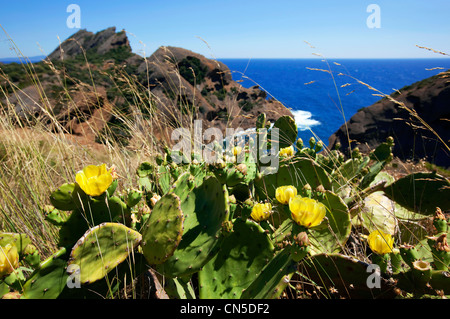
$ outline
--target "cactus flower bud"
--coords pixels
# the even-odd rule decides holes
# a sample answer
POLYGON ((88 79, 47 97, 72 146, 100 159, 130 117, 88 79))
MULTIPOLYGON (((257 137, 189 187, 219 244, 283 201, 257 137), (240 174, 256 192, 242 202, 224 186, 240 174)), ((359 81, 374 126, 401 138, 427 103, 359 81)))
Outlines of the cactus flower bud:
POLYGON ((297 191, 296 187, 292 186, 281 186, 276 189, 275 195, 277 200, 282 204, 288 204, 291 199, 297 195, 297 191))
POLYGON ((19 265, 19 257, 17 249, 18 248, 14 245, 8 244, 5 246, 0 246, 0 277, 7 275, 13 272, 19 265))
POLYGON ((290 200, 289 205, 290 210, 292 219, 299 225, 308 228, 316 226, 320 224, 325 217, 326 213, 326 207, 321 203, 313 199, 308 198, 298 195, 290 200))
POLYGON ((272 207, 270 203, 257 203, 253 208, 251 214, 251 218, 257 222, 259 222, 268 219, 270 216, 272 211, 272 207))
POLYGON ((335 150, 339 150, 342 146, 340 142, 336 142, 335 146, 335 150))
POLYGON ((387 144, 391 146, 395 145, 394 144, 394 138, 391 136, 389 136, 386 140, 387 144))
POLYGON ((301 232, 294 236, 294 240, 297 245, 301 247, 308 246, 310 244, 308 236, 306 232, 301 232))
POLYGON ((89 165, 84 168, 76 174, 76 182, 80 187, 87 195, 94 196, 98 196, 104 193, 109 187, 113 181, 113 176, 111 172, 106 169, 106 163, 98 166, 94 165, 89 165))
POLYGON ((309 244, 310 244, 307 232, 303 231, 294 236, 294 243, 291 247, 291 256, 293 261, 296 262, 300 262, 309 252, 309 244))
POLYGON ((394 242, 394 238, 389 234, 387 234, 380 230, 376 230, 369 234, 369 235, 367 239, 369 246, 373 252, 378 253, 376 254, 382 255, 393 252, 392 251, 394 242))
POLYGON ((318 141, 315 146, 315 150, 316 152, 320 152, 323 148, 323 143, 320 141, 318 141))
POLYGON ((433 224, 436 229, 438 233, 446 233, 448 228, 447 220, 441 209, 438 206, 436 209, 436 212, 433 219, 433 224))
POLYGON ((435 268, 438 270, 443 270, 448 271, 450 264, 450 247, 447 241, 447 233, 443 233, 437 237, 433 236, 434 237, 427 237, 427 241, 432 251, 435 268))
POLYGON ((313 149, 315 147, 316 143, 316 141, 314 137, 311 137, 309 141, 310 148, 313 149))

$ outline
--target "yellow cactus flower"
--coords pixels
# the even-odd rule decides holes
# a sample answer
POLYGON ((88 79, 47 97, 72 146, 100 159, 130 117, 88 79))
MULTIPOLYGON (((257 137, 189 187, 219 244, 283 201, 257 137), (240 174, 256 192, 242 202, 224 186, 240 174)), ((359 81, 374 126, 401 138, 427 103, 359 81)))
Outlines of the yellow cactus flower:
POLYGON ((373 252, 378 253, 376 254, 382 255, 393 252, 392 251, 394 242, 394 238, 389 234, 387 234, 380 230, 376 230, 372 232, 371 232, 368 237, 367 239, 369 246, 373 252))
POLYGON ((234 147, 233 146, 232 152, 234 156, 238 156, 242 151, 242 147, 238 146, 234 147))
POLYGON ((275 192, 275 196, 279 203, 280 202, 282 204, 289 204, 289 202, 293 197, 297 196, 297 191, 296 187, 289 185, 291 186, 282 186, 277 188, 275 192))
POLYGON ((272 210, 272 207, 270 203, 257 203, 253 208, 251 214, 252 219, 258 222, 268 219, 271 214, 272 210))
POLYGON ((112 172, 107 170, 106 163, 98 166, 94 165, 89 165, 84 168, 76 174, 76 181, 80 187, 87 195, 94 196, 98 196, 104 193, 109 187, 113 181, 112 172))
POLYGON ((280 149, 279 154, 279 156, 289 157, 294 155, 294 148, 291 144, 291 146, 284 148, 280 149))
POLYGON ((321 203, 313 199, 308 198, 298 195, 291 199, 289 203, 289 207, 291 212, 291 216, 294 221, 299 225, 308 228, 316 226, 320 224, 324 218, 326 214, 326 207, 321 203))
POLYGON ((14 245, 8 244, 5 246, 0 246, 0 277, 7 275, 13 272, 13 270, 17 268, 19 265, 19 257, 17 249, 18 248, 14 245))

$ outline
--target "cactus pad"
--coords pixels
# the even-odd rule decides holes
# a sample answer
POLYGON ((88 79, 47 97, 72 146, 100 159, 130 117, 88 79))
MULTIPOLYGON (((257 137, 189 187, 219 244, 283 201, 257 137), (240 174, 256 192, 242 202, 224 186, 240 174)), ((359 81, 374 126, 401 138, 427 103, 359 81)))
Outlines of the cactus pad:
POLYGON ((248 287, 257 277, 264 267, 273 256, 273 245, 264 230, 257 224, 251 221, 244 221, 239 219, 234 222, 233 231, 230 235, 223 240, 218 253, 214 258, 207 263, 199 273, 200 294, 200 298, 240 298, 242 291, 248 287))
POLYGON ((268 198, 272 199, 275 198, 275 189, 280 186, 291 185, 295 186, 300 191, 307 183, 314 189, 321 185, 327 190, 331 190, 331 182, 329 177, 325 170, 314 161, 307 158, 299 158, 293 161, 289 160, 280 162, 280 166, 277 173, 263 176, 261 179, 255 181, 256 190, 261 200, 268 198))
POLYGON ((177 277, 191 274, 200 270, 203 265, 211 259, 217 251, 219 238, 223 223, 227 215, 226 198, 225 194, 226 190, 215 177, 211 176, 205 178, 204 182, 199 186, 193 189, 189 194, 185 194, 185 188, 180 186, 185 183, 181 183, 179 187, 173 189, 173 192, 179 196, 182 201, 181 206, 185 218, 184 223, 184 232, 180 243, 172 256, 164 263, 158 266, 157 270, 169 277, 177 277))
POLYGON ((324 287, 322 291, 327 294, 329 298, 338 296, 332 295, 332 291, 336 291, 339 296, 346 298, 368 298, 372 299, 377 297, 392 298, 396 296, 392 286, 384 279, 380 277, 380 288, 376 288, 370 289, 367 284, 368 278, 375 271, 368 271, 368 264, 351 257, 338 254, 320 254, 304 260, 299 266, 299 270, 310 278, 314 282, 318 285, 324 287))
POLYGON ((149 218, 144 226, 144 229, 142 233, 142 241, 141 246, 145 257, 149 264, 153 265, 162 263, 170 257, 174 252, 182 238, 184 220, 184 216, 181 210, 181 203, 179 197, 172 193, 170 193, 163 196, 156 204, 151 213, 149 218))
POLYGON ((102 278, 110 271, 126 259, 136 246, 140 243, 142 236, 137 232, 121 224, 115 223, 103 223, 88 230, 85 234, 77 243, 73 248, 70 255, 69 264, 75 264, 79 266, 80 272, 80 280, 82 284, 93 282, 102 278))
POLYGON ((444 177, 434 173, 415 173, 399 179, 385 188, 385 192, 387 196, 409 210, 426 215, 434 214, 436 207, 440 207, 444 209, 450 207, 450 181, 444 177))
POLYGON ((288 282, 283 282, 285 278, 290 278, 291 274, 296 271, 296 263, 292 260, 290 250, 284 249, 275 256, 263 269, 257 278, 253 281, 249 287, 242 292, 241 299, 260 299, 277 298, 282 292, 282 290, 288 282), (285 284, 280 286, 280 283, 285 284))
POLYGON ((297 138, 298 132, 297 126, 294 119, 290 116, 282 116, 276 120, 273 127, 279 129, 279 149, 284 148, 292 145, 296 142, 297 138))
POLYGON ((396 211, 395 203, 385 196, 383 192, 379 191, 371 194, 364 199, 364 207, 359 218, 363 227, 367 229, 368 233, 370 233, 375 230, 381 230, 385 233, 389 234, 394 235, 398 226, 397 219, 395 215, 396 211))
POLYGON ((55 191, 50 195, 50 200, 53 206, 58 209, 65 211, 69 211, 77 208, 76 203, 73 198, 73 193, 76 187, 76 183, 66 183, 62 185, 55 191))
POLYGON ((352 225, 348 208, 341 198, 332 192, 326 191, 323 198, 319 199, 326 207, 326 219, 318 226, 310 229, 311 233, 310 239, 312 244, 311 253, 325 252, 327 253, 338 252, 344 246, 350 235, 352 225))
POLYGON ((66 286, 68 277, 68 275, 66 271, 67 263, 63 257, 67 257, 66 248, 62 248, 47 259, 43 261, 26 282, 23 287, 23 298, 28 299, 55 299, 59 296, 66 286))
POLYGON ((28 235, 19 233, 12 233, 0 232, 0 246, 5 246, 8 244, 15 245, 17 249, 19 255, 21 256, 25 254, 27 246, 31 244, 31 240, 28 235))

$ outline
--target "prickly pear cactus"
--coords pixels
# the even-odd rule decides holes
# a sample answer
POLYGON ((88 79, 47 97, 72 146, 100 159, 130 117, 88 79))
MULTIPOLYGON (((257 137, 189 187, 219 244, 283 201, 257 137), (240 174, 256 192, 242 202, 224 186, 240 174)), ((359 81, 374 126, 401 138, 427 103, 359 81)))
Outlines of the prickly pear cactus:
POLYGON ((7 244, 11 244, 16 246, 19 256, 21 257, 25 254, 27 246, 31 244, 31 240, 28 235, 19 233, 14 233, 0 232, 0 246, 4 248, 7 244))
POLYGON ((325 170, 314 161, 308 158, 297 158, 294 160, 281 161, 278 171, 274 174, 267 175, 255 180, 255 184, 256 192, 259 197, 259 200, 271 199, 275 198, 275 191, 277 187, 288 185, 293 185, 299 190, 308 184, 312 189, 316 189, 317 187, 322 186, 327 190, 331 190, 331 182, 329 177, 325 170))
POLYGON ((154 185, 153 176, 155 168, 151 163, 147 162, 142 162, 139 166, 136 171, 138 179, 138 184, 141 190, 150 193, 154 191, 155 190, 154 185))
POLYGON ((65 211, 73 210, 77 208, 76 202, 74 201, 73 194, 77 183, 66 183, 62 185, 50 195, 50 200, 53 206, 58 209, 65 211))
POLYGON ((378 229, 383 231, 385 233, 393 235, 396 233, 398 225, 398 220, 395 215, 396 211, 395 203, 385 196, 383 192, 379 191, 371 194, 364 199, 363 204, 364 206, 358 216, 354 221, 354 225, 360 225, 366 229, 368 233, 378 229))
POLYGON ((272 128, 277 128, 279 131, 279 149, 284 148, 290 146, 294 144, 297 138, 298 133, 298 129, 294 119, 290 116, 282 116, 276 120, 272 128))
POLYGON ((375 272, 370 269, 368 264, 351 257, 339 254, 319 254, 303 260, 299 268, 304 274, 307 274, 311 281, 317 285, 322 287, 321 292, 327 298, 337 298, 341 297, 348 298, 370 298, 370 299, 382 297, 387 298, 391 298, 395 297, 394 288, 386 279, 379 277, 380 281, 380 287, 371 289, 367 286, 371 279, 369 276, 375 272))
POLYGON ((326 191, 321 198, 317 198, 317 200, 324 204, 327 209, 326 216, 326 220, 321 225, 311 229, 311 234, 310 238, 311 244, 311 253, 332 253, 341 252, 350 235, 352 225, 347 206, 340 197, 330 191, 326 191))
POLYGON ((207 263, 199 273, 200 298, 209 299, 221 298, 232 299, 240 298, 242 291, 246 289, 257 277, 266 264, 270 261, 274 253, 274 247, 265 231, 257 224, 251 221, 245 221, 241 219, 237 219, 233 224, 233 230, 231 234, 224 239, 216 256, 207 263))
POLYGON ((399 204, 412 211, 426 215, 432 215, 435 211, 436 207, 446 208, 450 207, 450 181, 444 177, 434 173, 415 173, 399 179, 386 187, 384 191, 387 196, 399 204))
POLYGON ((67 263, 66 259, 68 254, 66 249, 62 248, 54 254, 42 262, 37 269, 33 272, 24 285, 22 297, 26 299, 56 299, 65 288, 67 284, 67 280, 69 276, 66 271, 67 267, 67 263))
POLYGON ((336 168, 331 172, 330 176, 332 183, 332 188, 334 192, 342 197, 349 196, 351 191, 354 187, 354 180, 359 180, 362 174, 363 169, 368 165, 370 158, 366 156, 362 158, 353 158, 348 160, 341 165, 336 168))
POLYGON ((227 218, 228 210, 226 203, 227 190, 222 185, 214 176, 208 176, 200 186, 194 188, 189 192, 188 177, 186 182, 180 183, 178 187, 172 190, 176 194, 181 198, 181 208, 185 217, 184 224, 184 232, 180 243, 172 256, 162 264, 157 266, 157 270, 169 277, 176 277, 189 275, 198 271, 217 253, 219 240, 221 234, 222 224, 227 218))
POLYGON ((142 233, 142 241, 141 245, 143 253, 148 263, 152 265, 161 264, 170 257, 178 246, 182 238, 184 219, 184 215, 181 209, 181 203, 179 197, 172 193, 170 193, 163 196, 156 204, 151 213, 149 218, 144 226, 142 233))
POLYGON ((277 253, 263 269, 259 275, 241 294, 241 299, 274 299, 279 297, 288 283, 292 275, 296 270, 297 263, 293 261, 289 250, 285 249, 277 253))
POLYGON ((115 196, 108 197, 106 194, 98 198, 85 197, 85 193, 78 193, 77 197, 83 199, 79 201, 81 207, 71 212, 68 218, 62 225, 59 231, 59 246, 71 246, 91 227, 107 222, 120 221, 130 214, 130 209, 119 197, 115 196))
POLYGON ((80 272, 80 282, 83 284, 92 283, 104 277, 108 272, 112 270, 127 258, 139 244, 142 238, 141 234, 121 224, 115 223, 103 223, 88 230, 82 238, 80 238, 70 253, 69 265, 78 265, 80 272))

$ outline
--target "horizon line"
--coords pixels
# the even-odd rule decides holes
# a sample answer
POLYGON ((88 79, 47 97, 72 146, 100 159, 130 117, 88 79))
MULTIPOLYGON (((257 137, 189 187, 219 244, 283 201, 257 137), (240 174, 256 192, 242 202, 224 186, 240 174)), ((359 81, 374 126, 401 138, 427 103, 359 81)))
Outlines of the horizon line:
MULTIPOLYGON (((323 57, 318 56, 314 57, 224 57, 210 58, 216 60, 324 60, 322 59, 329 60, 385 60, 416 60, 439 59, 449 59, 448 56, 422 57, 323 57)), ((49 55, 36 55, 34 56, 14 56, 0 57, 0 60, 21 59, 28 59, 45 58, 49 55)), ((136 52, 135 54, 142 56, 136 52)))

